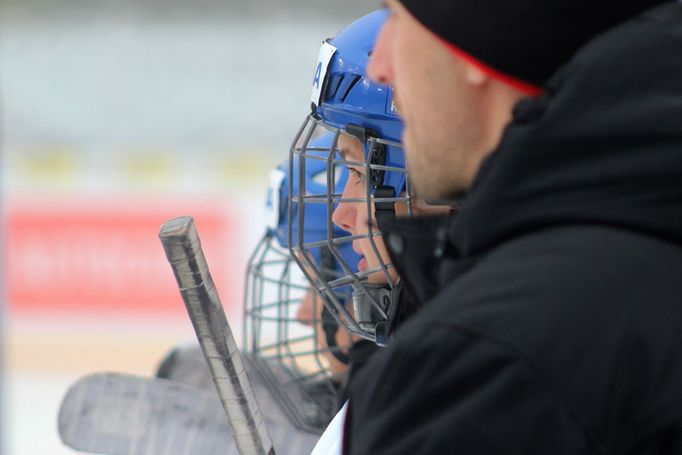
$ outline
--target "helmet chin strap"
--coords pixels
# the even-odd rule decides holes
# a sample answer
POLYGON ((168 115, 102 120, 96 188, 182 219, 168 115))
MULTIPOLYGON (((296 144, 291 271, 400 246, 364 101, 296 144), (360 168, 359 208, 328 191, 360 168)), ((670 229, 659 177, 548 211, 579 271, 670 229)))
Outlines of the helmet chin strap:
POLYGON ((403 282, 399 280, 395 285, 362 283, 362 287, 354 290, 353 295, 353 308, 357 321, 361 328, 374 332, 376 345, 385 346, 392 335, 397 311, 403 286, 403 282), (388 317, 386 320, 374 305, 376 301, 388 317))

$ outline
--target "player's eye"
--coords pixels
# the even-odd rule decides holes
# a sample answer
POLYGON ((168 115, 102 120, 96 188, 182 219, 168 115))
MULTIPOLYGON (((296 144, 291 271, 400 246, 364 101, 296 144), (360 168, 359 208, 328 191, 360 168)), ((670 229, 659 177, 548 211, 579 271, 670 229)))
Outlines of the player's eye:
POLYGON ((354 179, 359 182, 364 181, 365 175, 365 173, 354 167, 349 167, 349 170, 354 179))

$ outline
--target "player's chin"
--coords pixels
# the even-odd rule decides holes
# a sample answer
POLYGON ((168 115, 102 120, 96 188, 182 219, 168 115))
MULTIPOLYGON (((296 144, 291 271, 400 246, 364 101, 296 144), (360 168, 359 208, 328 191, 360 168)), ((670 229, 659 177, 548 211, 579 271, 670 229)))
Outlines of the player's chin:
POLYGON ((361 256, 364 254, 359 240, 354 240, 352 243, 352 248, 355 253, 361 256))
POLYGON ((367 279, 368 283, 384 285, 388 283, 386 276, 383 271, 378 271, 369 275, 367 279))

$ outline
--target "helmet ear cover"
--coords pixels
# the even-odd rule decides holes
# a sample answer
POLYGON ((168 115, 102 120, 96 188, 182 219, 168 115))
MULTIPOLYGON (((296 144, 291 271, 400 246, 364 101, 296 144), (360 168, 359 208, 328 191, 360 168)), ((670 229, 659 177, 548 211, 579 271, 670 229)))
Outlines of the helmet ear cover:
MULTIPOLYGON (((377 142, 373 142, 369 153, 371 157, 370 165, 376 165, 385 166, 387 153, 385 145, 377 142)), ((383 184, 384 180, 385 171, 377 169, 370 169, 370 183, 375 190, 383 184)))
MULTIPOLYGON (((370 166, 375 165, 382 166, 386 165, 387 152, 386 145, 377 141, 381 136, 376 130, 350 123, 346 125, 345 130, 348 134, 360 140, 366 146, 369 138, 370 145, 367 154, 370 158, 369 162, 370 166)), ((373 189, 383 186, 385 171, 380 169, 370 169, 370 182, 373 189)))

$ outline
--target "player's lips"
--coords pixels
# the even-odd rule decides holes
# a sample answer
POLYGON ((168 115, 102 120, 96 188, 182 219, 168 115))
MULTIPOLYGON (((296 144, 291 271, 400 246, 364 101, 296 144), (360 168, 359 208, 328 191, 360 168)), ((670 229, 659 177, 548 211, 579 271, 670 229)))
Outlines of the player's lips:
POLYGON ((358 271, 361 272, 367 269, 367 262, 360 247, 360 243, 355 241, 352 243, 353 251, 357 254, 362 257, 361 258, 358 263, 357 266, 358 271))

